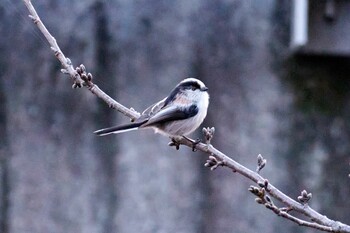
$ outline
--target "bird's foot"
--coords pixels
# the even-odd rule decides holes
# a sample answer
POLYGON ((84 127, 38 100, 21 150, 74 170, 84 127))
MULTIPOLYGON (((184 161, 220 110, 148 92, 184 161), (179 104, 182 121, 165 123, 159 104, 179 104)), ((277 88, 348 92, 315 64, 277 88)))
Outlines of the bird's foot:
POLYGON ((192 150, 193 152, 197 151, 196 146, 198 144, 201 142, 201 139, 197 138, 196 140, 192 140, 192 139, 185 136, 182 137, 184 138, 190 142, 192 143, 192 150))
POLYGON ((171 142, 168 143, 168 146, 173 146, 177 149, 175 150, 179 150, 180 146, 180 144, 176 139, 176 138, 171 137, 171 142))

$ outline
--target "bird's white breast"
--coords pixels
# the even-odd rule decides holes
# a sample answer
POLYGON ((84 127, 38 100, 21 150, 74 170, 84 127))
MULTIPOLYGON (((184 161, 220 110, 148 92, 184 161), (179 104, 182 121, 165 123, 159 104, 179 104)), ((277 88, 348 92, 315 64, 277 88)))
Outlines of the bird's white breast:
MULTIPOLYGON (((190 118, 182 120, 174 121, 170 123, 169 123, 162 129, 156 129, 156 132, 163 134, 165 134, 171 136, 178 136, 187 135, 191 133, 198 128, 205 118, 207 114, 208 104, 209 106, 209 96, 207 92, 199 92, 195 93, 191 93, 192 96, 187 96, 188 98, 193 100, 193 104, 196 104, 198 108, 198 113, 194 116, 190 118)), ((188 104, 185 105, 188 106, 188 104)))

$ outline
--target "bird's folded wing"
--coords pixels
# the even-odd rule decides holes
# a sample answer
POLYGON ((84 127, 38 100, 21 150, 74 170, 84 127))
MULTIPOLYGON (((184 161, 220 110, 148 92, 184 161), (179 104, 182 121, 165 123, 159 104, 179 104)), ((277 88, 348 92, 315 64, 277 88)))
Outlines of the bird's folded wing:
POLYGON ((170 121, 183 120, 193 116, 197 114, 198 110, 198 108, 194 105, 193 105, 189 108, 180 108, 175 106, 171 106, 163 109, 161 110, 153 116, 145 123, 140 127, 142 127, 155 125, 165 123, 170 121))
POLYGON ((142 117, 143 117, 147 118, 152 116, 154 115, 161 110, 164 106, 166 98, 164 98, 164 99, 150 106, 142 112, 142 117))

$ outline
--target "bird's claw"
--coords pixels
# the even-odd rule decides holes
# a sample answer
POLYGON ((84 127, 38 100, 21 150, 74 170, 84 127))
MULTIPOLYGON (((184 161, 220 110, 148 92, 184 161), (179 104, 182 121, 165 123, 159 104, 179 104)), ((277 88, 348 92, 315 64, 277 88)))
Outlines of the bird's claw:
POLYGON ((196 140, 193 140, 185 136, 182 137, 184 138, 190 142, 192 143, 192 151, 195 152, 197 151, 196 146, 198 144, 201 142, 201 139, 197 138, 196 140))
POLYGON ((168 143, 168 146, 175 146, 176 150, 179 150, 180 146, 180 143, 173 138, 171 138, 171 142, 168 143))

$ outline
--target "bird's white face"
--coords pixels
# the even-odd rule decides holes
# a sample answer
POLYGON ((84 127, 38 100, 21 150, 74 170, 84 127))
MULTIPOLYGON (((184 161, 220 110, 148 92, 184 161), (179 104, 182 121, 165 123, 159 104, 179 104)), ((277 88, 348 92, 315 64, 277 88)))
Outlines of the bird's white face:
POLYGON ((192 102, 192 104, 202 105, 200 104, 203 102, 207 102, 209 100, 209 96, 207 91, 202 91, 199 89, 191 90, 193 89, 188 89, 183 92, 184 95, 187 100, 191 100, 188 102, 192 102))
POLYGON ((191 100, 191 102, 197 104, 200 109, 201 109, 201 107, 207 108, 208 104, 209 96, 207 91, 208 89, 203 82, 197 79, 193 78, 188 78, 182 81, 181 81, 179 85, 185 87, 184 89, 183 87, 183 93, 185 97, 187 100, 191 100))

